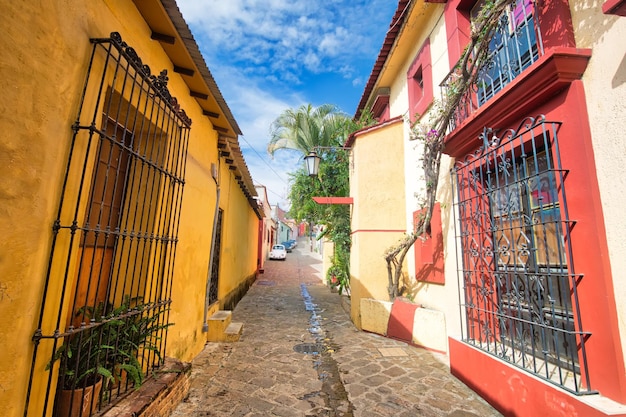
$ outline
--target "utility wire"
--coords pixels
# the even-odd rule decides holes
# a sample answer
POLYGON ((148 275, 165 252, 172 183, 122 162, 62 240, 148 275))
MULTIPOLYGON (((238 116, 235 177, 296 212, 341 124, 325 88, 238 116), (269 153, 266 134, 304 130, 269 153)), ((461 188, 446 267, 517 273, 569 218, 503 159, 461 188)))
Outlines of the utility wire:
POLYGON ((262 157, 252 145, 246 140, 244 136, 240 136, 253 152, 262 160, 279 179, 287 185, 289 185, 287 181, 278 173, 276 172, 272 166, 268 163, 266 159, 262 157))
POLYGON ((282 196, 276 192, 268 188, 265 184, 262 184, 258 182, 256 184, 260 186, 266 187, 265 188, 266 190, 271 193, 275 195, 281 199, 282 200, 288 200, 288 197, 282 196))
MULTIPOLYGON (((249 147, 268 167, 285 185, 289 186, 289 183, 277 172, 274 169, 268 162, 265 158, 264 159, 255 148, 246 140, 244 136, 239 136, 249 147)), ((269 188, 268 188, 266 184, 262 184, 257 181, 256 180, 256 184, 259 185, 264 186, 267 191, 279 198, 280 201, 289 200, 288 196, 281 195, 269 188)))

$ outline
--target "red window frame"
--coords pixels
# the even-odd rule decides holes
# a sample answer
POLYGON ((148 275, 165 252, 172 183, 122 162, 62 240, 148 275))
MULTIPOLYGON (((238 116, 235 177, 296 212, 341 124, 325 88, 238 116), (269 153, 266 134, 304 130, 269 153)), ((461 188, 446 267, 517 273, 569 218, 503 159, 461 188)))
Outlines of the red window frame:
POLYGON ((433 100, 433 84, 430 45, 430 41, 428 38, 424 43, 414 59, 407 73, 407 80, 409 99, 409 113, 411 118, 417 115, 423 115, 431 104, 433 100))

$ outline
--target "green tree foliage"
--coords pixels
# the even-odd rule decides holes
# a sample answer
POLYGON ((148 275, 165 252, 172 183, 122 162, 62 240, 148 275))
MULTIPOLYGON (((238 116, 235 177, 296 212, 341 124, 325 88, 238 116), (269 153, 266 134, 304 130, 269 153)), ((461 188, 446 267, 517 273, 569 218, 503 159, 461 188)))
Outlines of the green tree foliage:
POLYGON ((333 277, 340 292, 349 287, 350 221, 350 205, 319 205, 311 199, 315 196, 325 196, 344 197, 349 195, 349 152, 342 148, 351 133, 374 122, 370 111, 364 111, 358 120, 354 120, 333 105, 327 104, 315 108, 310 104, 294 109, 287 109, 271 124, 271 137, 268 147, 268 152, 273 155, 277 149, 289 149, 299 151, 304 156, 315 150, 321 158, 318 178, 309 177, 304 165, 291 175, 290 199, 291 203, 290 216, 298 221, 306 220, 310 224, 324 224, 323 236, 334 242, 335 248, 327 278, 333 283, 333 277))
POLYGON ((345 133, 345 127, 349 117, 333 105, 325 104, 315 108, 310 104, 294 109, 286 109, 272 124, 270 130, 270 141, 267 149, 272 156, 277 149, 290 149, 300 151, 305 155, 316 147, 322 147, 341 146, 345 133))
POLYGON ((320 151, 321 158, 319 174, 317 178, 308 176, 304 166, 291 175, 291 187, 289 196, 292 203, 290 211, 290 215, 298 221, 306 220, 311 223, 324 225, 324 231, 322 235, 333 242, 336 250, 331 258, 331 266, 328 271, 327 278, 332 285, 338 287, 340 292, 349 287, 349 257, 351 240, 350 235, 350 205, 321 205, 314 202, 311 197, 318 196, 322 197, 327 196, 344 197, 349 195, 349 155, 347 150, 337 149, 330 149, 320 151))

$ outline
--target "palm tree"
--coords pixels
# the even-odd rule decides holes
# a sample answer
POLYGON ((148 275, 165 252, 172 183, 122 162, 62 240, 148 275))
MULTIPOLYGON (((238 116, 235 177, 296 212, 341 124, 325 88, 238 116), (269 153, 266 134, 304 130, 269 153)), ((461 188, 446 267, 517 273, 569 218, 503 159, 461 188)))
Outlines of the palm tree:
POLYGON ((351 121, 350 117, 339 110, 337 106, 329 104, 324 104, 316 108, 309 104, 300 106, 297 110, 287 109, 278 117, 273 122, 270 129, 271 138, 267 149, 272 156, 277 149, 290 149, 300 151, 305 155, 316 147, 342 146, 347 131, 346 127, 351 121))

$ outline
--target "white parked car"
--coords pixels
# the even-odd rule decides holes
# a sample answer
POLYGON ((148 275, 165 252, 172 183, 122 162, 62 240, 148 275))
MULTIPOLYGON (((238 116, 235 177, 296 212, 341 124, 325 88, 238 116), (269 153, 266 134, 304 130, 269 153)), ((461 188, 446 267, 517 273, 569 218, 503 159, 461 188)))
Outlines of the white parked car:
POLYGON ((269 259, 273 259, 284 260, 286 259, 287 253, 286 249, 284 245, 274 245, 271 250, 269 255, 269 259))

